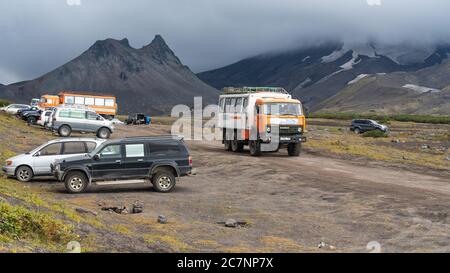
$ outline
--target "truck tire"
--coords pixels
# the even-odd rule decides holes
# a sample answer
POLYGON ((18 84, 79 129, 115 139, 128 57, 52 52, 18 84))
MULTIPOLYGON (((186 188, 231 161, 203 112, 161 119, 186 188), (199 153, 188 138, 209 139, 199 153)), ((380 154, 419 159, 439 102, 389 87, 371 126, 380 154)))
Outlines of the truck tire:
POLYGON ((242 142, 237 140, 230 141, 231 143, 231 150, 234 152, 242 152, 244 147, 243 143, 242 142))
POLYGON ((157 172, 152 178, 152 182, 154 190, 158 192, 165 193, 172 191, 174 188, 176 183, 176 179, 173 173, 165 170, 163 171, 157 171, 157 172))
POLYGON ((80 193, 84 192, 86 189, 88 185, 88 180, 86 176, 83 172, 77 171, 73 171, 67 175, 64 181, 65 187, 68 192, 73 194, 80 193))
POLYGON ((17 179, 18 180, 22 182, 29 182, 33 177, 33 172, 31 168, 27 166, 21 166, 16 170, 15 175, 17 179))
POLYGON ((36 117, 28 117, 27 120, 27 124, 30 125, 35 125, 37 121, 36 117))
POLYGON ((301 147, 301 143, 292 143, 288 144, 288 155, 291 156, 298 156, 300 155, 301 147))
POLYGON ((261 144, 259 140, 253 140, 249 141, 250 154, 253 156, 260 156, 261 154, 261 144))
POLYGON ((103 127, 98 130, 97 135, 98 138, 107 139, 109 138, 111 133, 109 129, 104 127, 103 127))
POLYGON ((59 136, 64 137, 69 137, 71 134, 71 128, 67 125, 62 125, 58 130, 58 132, 59 136))
POLYGON ((227 140, 224 140, 224 146, 226 151, 231 151, 232 147, 231 149, 231 141, 227 140))

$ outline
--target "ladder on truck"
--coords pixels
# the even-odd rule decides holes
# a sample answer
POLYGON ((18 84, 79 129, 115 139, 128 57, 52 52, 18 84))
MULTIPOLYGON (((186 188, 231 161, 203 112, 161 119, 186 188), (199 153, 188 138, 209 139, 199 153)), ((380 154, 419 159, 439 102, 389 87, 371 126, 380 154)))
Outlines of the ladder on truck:
POLYGON ((238 94, 249 93, 268 92, 285 94, 289 94, 284 88, 280 87, 225 87, 221 90, 223 94, 238 94))

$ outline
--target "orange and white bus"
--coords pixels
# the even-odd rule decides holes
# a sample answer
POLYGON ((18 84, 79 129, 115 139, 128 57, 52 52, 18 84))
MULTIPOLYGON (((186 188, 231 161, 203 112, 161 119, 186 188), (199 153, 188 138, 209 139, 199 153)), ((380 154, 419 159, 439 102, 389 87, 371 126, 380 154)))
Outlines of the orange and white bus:
POLYGON ((63 104, 66 105, 82 105, 90 108, 99 114, 105 117, 114 117, 117 113, 117 105, 115 96, 105 95, 97 95, 85 93, 80 93, 69 91, 62 91, 58 96, 52 95, 43 95, 39 104, 39 108, 43 108, 56 107, 63 104))

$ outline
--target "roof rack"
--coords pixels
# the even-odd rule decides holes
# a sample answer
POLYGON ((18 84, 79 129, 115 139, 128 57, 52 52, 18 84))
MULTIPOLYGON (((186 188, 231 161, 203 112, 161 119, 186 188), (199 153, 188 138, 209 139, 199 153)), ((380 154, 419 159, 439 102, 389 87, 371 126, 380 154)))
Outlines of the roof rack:
POLYGON ((280 87, 224 87, 221 91, 225 94, 235 94, 250 93, 267 92, 280 93, 285 94, 289 94, 284 88, 280 87))
POLYGON ((177 135, 157 135, 153 136, 133 136, 123 138, 128 140, 131 139, 183 139, 183 136, 177 135))

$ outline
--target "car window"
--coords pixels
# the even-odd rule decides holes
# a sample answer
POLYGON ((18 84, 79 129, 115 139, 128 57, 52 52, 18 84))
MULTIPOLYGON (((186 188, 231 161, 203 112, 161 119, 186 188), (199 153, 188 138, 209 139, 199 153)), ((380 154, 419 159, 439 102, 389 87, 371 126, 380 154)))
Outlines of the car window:
POLYGON ((121 146, 120 144, 117 144, 113 145, 109 145, 105 147, 101 150, 99 154, 101 158, 120 158, 121 156, 121 146))
POLYGON ((126 144, 125 147, 125 151, 126 157, 144 157, 144 144, 126 144))
POLYGON ((87 118, 90 120, 97 120, 98 114, 94 112, 87 112, 87 118))
POLYGON ((84 142, 78 141, 80 142, 65 142, 64 145, 63 154, 79 154, 86 153, 86 148, 84 142))
POLYGON ((55 143, 47 146, 40 150, 40 156, 46 156, 55 155, 59 155, 61 152, 62 144, 60 143, 55 143))
POLYGON ((157 155, 174 155, 180 153, 180 145, 176 142, 170 142, 164 141, 162 142, 156 142, 150 143, 150 154, 154 156, 157 155))
POLYGON ((95 142, 86 142, 87 150, 88 153, 92 152, 96 147, 97 146, 95 142))

